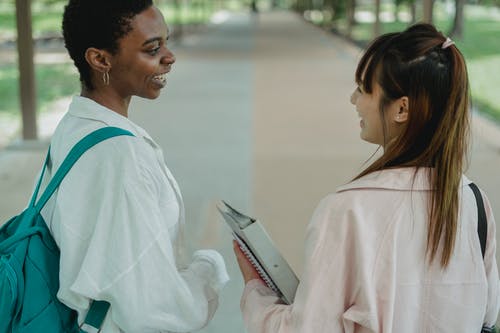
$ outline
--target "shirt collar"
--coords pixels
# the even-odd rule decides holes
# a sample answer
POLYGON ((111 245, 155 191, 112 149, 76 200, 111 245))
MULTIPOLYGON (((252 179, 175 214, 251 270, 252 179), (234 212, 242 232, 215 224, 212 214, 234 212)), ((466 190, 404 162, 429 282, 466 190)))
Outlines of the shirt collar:
POLYGON ((142 137, 154 143, 154 141, 146 131, 127 118, 112 110, 88 98, 81 96, 73 96, 68 113, 73 116, 81 118, 95 120, 103 123, 109 126, 118 127, 129 131, 137 136, 142 137))
MULTIPOLYGON (((340 192, 355 189, 382 189, 408 191, 411 190, 419 190, 423 191, 428 190, 432 190, 428 180, 428 174, 434 169, 430 168, 421 168, 417 169, 413 167, 401 168, 387 169, 370 173, 345 185, 338 187, 336 192, 340 192)), ((466 186, 472 182, 464 175, 462 176, 460 187, 466 186)))

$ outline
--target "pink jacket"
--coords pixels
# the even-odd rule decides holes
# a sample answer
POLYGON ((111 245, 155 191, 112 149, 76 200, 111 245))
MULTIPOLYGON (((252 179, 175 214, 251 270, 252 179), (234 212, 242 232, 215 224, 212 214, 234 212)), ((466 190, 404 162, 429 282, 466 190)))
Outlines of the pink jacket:
POLYGON ((494 325, 500 307, 498 270, 495 255, 496 250, 495 225, 489 201, 483 193, 488 223, 487 249, 483 262, 477 230, 477 210, 475 198, 468 185, 470 181, 463 175, 460 190, 461 204, 458 231, 454 253, 447 269, 443 271, 439 264, 440 253, 430 266, 426 260, 428 180, 427 175, 428 169, 421 169, 413 179, 415 168, 401 168, 372 173, 341 187, 320 202, 308 227, 307 233, 304 271, 293 305, 281 305, 275 294, 258 280, 252 280, 246 285, 241 302, 243 317, 250 333, 286 333, 385 332, 421 333, 426 332, 479 332, 483 324, 494 325))

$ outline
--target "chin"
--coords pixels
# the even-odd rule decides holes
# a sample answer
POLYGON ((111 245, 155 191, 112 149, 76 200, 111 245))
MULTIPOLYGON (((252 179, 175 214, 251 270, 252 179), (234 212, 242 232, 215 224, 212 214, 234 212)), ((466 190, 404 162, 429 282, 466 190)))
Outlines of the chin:
POLYGON ((146 94, 142 94, 138 96, 140 97, 152 100, 157 99, 160 95, 161 94, 160 91, 156 91, 158 92, 151 92, 146 94))
POLYGON ((372 138, 368 137, 367 137, 362 134, 361 133, 360 137, 362 140, 367 142, 370 143, 378 145, 381 143, 377 142, 379 141, 372 138))

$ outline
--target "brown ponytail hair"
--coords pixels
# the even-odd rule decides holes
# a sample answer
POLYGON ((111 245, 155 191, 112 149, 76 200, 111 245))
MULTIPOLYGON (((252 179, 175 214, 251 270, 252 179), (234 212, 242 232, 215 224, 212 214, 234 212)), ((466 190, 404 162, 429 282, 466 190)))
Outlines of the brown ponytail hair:
MULTIPOLYGON (((427 240, 427 251, 430 261, 434 261, 442 240, 442 254, 440 263, 443 268, 447 267, 453 252, 456 236, 459 204, 458 191, 468 148, 469 128, 469 85, 465 62, 461 53, 454 45, 442 48, 446 38, 430 24, 417 24, 400 33, 391 33, 383 35, 374 40, 360 60, 355 75, 356 81, 366 93, 371 93, 375 82, 380 85, 382 92, 380 103, 381 122, 385 125, 384 109, 393 101, 406 95, 409 101, 407 125, 390 145, 384 145, 384 154, 361 172, 355 179, 375 171, 396 167, 431 167, 433 171, 429 173, 429 181, 433 189, 430 196, 429 207, 429 224, 427 240)), ((384 126, 384 139, 387 131, 384 126)))

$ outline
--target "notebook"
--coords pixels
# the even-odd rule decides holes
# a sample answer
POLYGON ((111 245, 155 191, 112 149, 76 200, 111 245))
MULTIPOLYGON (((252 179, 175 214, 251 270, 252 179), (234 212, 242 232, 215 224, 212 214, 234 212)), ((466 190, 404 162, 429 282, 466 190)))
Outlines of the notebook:
POLYGON ((238 211, 225 202, 221 201, 216 205, 219 211, 228 225, 231 229, 233 236, 238 243, 240 247, 268 287, 277 293, 284 303, 289 304, 293 303, 299 280, 291 268, 275 246, 273 242, 262 225, 259 221, 238 211))

